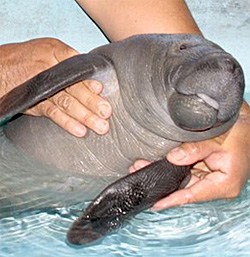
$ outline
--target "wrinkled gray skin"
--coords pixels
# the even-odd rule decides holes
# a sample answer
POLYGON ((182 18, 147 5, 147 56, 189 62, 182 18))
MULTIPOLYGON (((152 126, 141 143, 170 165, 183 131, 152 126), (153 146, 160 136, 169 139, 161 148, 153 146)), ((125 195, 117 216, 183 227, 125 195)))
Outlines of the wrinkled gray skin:
POLYGON ((4 133, 13 144, 25 152, 24 156, 35 156, 39 161, 34 169, 12 169, 5 173, 1 171, 0 196, 0 213, 5 214, 35 208, 66 206, 92 198, 106 186, 118 178, 127 174, 129 166, 137 159, 143 158, 152 161, 158 160, 172 148, 178 146, 181 142, 201 140, 216 136, 228 130, 236 120, 242 101, 244 86, 244 80, 241 68, 235 59, 218 46, 200 36, 184 35, 142 35, 98 48, 86 55, 80 55, 62 63, 24 84, 0 100, 0 123, 6 121, 16 114, 55 93, 67 86, 83 79, 96 79, 103 83, 105 88, 102 95, 111 102, 114 112, 110 120, 111 130, 106 136, 98 136, 90 130, 86 138, 75 138, 46 118, 37 118, 24 115, 8 123, 4 129, 4 133))

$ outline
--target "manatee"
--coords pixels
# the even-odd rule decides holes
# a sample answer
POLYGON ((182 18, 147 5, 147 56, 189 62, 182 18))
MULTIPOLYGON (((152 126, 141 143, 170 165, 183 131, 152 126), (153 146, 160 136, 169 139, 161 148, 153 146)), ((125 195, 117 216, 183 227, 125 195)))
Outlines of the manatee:
POLYGON ((244 86, 244 75, 239 63, 219 46, 201 36, 182 34, 173 35, 163 34, 148 34, 133 37, 99 47, 86 54, 81 54, 64 61, 34 77, 11 91, 0 99, 0 123, 4 124, 3 133, 15 148, 39 163, 39 169, 24 168, 21 172, 14 169, 0 175, 2 179, 0 189, 2 210, 22 211, 23 209, 36 208, 67 206, 91 199, 104 190, 73 225, 68 234, 69 242, 76 244, 85 244, 97 239, 121 225, 124 219, 150 206, 158 199, 184 186, 190 176, 190 167, 176 167, 161 159, 168 151, 184 142, 203 140, 217 136, 230 129, 236 120, 243 100, 244 86), (95 79, 104 84, 103 97, 107 98, 113 108, 113 114, 110 120, 111 127, 110 132, 100 137, 90 130, 85 138, 75 138, 46 118, 20 115, 26 109, 67 87, 85 79, 95 79), (129 166, 137 159, 149 159, 153 164, 134 175, 125 176, 129 166), (122 210, 118 216, 114 206, 122 210), (140 197, 133 200, 135 195, 148 197, 140 197), (109 186, 107 186, 117 180, 119 181, 109 186), (120 188, 128 188, 119 192, 120 188))

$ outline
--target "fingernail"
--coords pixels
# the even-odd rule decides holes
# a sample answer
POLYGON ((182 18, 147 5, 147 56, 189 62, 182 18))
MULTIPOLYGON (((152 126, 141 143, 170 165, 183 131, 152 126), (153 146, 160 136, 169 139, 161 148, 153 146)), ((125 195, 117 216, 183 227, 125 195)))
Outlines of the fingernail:
POLYGON ((85 136, 87 129, 83 126, 74 126, 72 133, 76 136, 78 137, 82 137, 85 136))
POLYGON ((129 169, 128 169, 130 174, 135 172, 136 171, 134 167, 135 166, 130 166, 129 169))
POLYGON ((91 81, 90 84, 90 86, 89 86, 92 91, 92 92, 97 93, 99 93, 101 91, 102 87, 102 86, 99 82, 95 81, 91 81))
POLYGON ((98 120, 97 122, 96 120, 95 126, 96 124, 96 129, 99 134, 105 134, 109 129, 109 125, 108 121, 104 120, 98 120))
POLYGON ((176 161, 180 161, 186 158, 187 156, 186 152, 181 148, 176 148, 172 150, 168 153, 168 157, 175 159, 176 161))
POLYGON ((135 169, 138 170, 139 170, 145 167, 150 164, 150 162, 145 160, 138 160, 140 161, 136 161, 134 164, 135 169))
POLYGON ((99 110, 99 115, 103 118, 108 118, 110 116, 111 112, 111 106, 107 103, 102 103, 104 102, 100 103, 98 106, 99 110))

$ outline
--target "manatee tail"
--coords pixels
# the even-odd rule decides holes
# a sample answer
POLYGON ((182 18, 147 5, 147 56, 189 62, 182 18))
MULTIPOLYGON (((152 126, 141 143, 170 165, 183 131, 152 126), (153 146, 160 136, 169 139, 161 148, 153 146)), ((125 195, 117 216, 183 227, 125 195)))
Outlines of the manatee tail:
POLYGON ((170 163, 165 159, 153 163, 150 165, 132 174, 126 176, 120 179, 109 186, 91 203, 83 214, 74 222, 67 235, 68 242, 71 244, 84 245, 91 243, 101 238, 107 234, 119 228, 125 220, 150 207, 159 200, 177 190, 183 187, 189 182, 191 175, 190 166, 176 166, 170 163))
POLYGON ((22 112, 43 100, 44 100, 67 87, 73 84, 83 80, 88 79, 94 74, 97 69, 102 69, 106 67, 111 64, 103 57, 98 55, 90 54, 82 54, 70 58, 42 72, 14 89, 5 95, 0 99, 0 125, 5 123, 18 113, 22 112))

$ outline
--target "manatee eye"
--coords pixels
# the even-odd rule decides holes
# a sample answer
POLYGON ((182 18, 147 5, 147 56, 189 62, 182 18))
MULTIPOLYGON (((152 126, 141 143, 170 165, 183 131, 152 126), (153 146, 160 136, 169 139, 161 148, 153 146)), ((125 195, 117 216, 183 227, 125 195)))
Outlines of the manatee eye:
POLYGON ((187 45, 183 44, 179 46, 180 51, 181 50, 183 50, 187 49, 187 45))

